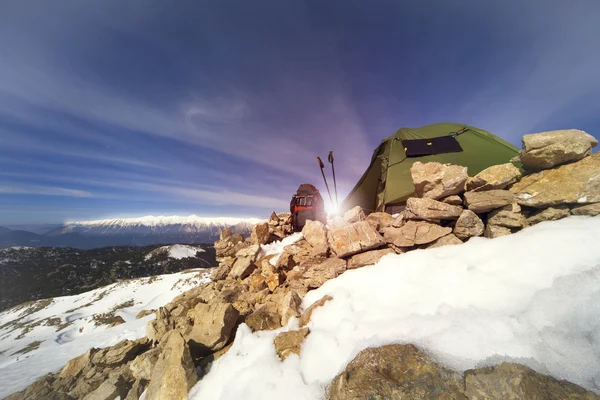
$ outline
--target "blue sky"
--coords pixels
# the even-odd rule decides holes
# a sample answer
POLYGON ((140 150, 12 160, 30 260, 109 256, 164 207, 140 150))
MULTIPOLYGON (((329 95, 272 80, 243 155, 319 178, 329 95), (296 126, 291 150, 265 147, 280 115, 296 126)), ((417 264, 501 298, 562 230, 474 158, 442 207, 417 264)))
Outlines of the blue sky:
POLYGON ((367 166, 374 146, 402 126, 415 127, 446 120, 475 125, 496 134, 519 146, 523 134, 555 129, 578 128, 600 137, 600 2, 595 0, 559 1, 280 1, 63 1, 3 0, 0 5, 0 225, 165 214, 185 214, 266 217, 272 209, 284 211, 299 184, 310 181, 323 189, 315 156, 335 151, 340 197, 348 193, 367 166))

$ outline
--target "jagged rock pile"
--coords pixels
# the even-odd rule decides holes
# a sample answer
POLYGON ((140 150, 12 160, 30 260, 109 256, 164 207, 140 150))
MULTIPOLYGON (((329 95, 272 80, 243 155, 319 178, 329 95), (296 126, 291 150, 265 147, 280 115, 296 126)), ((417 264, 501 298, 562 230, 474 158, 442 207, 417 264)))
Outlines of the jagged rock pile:
MULTIPOLYGON (((396 215, 377 212, 366 216, 359 207, 327 222, 308 221, 302 232, 302 238, 285 247, 281 254, 267 254, 264 245, 288 237, 292 232, 288 213, 272 214, 269 221, 256 225, 248 239, 225 228, 215 244, 218 265, 211 277, 211 282, 184 293, 156 311, 156 319, 147 324, 147 338, 134 342, 123 342, 103 350, 93 349, 68 363, 60 373, 47 375, 8 399, 112 399, 118 395, 127 400, 137 399, 145 389, 147 399, 182 399, 201 376, 204 367, 225 353, 231 345, 238 325, 245 322, 253 331, 276 329, 286 324, 293 317, 297 317, 299 329, 278 334, 274 341, 275 350, 283 360, 292 353, 299 354, 302 342, 310 334, 309 323, 313 310, 331 299, 328 295, 302 312, 302 296, 348 270, 374 264, 387 254, 458 244, 477 236, 492 238, 513 233, 530 225, 571 215, 600 215, 600 154, 590 154, 597 141, 582 131, 556 131, 524 136, 520 159, 524 170, 512 163, 493 166, 470 178, 466 167, 433 163, 415 163, 411 170, 417 196, 407 199, 404 211, 396 215)), ((452 372, 435 370, 424 358, 415 356, 418 367, 444 378, 451 398, 465 398, 452 372)), ((361 373, 334 380, 330 395, 334 399, 367 398, 356 395, 351 382, 361 378, 361 373)), ((431 381, 412 381, 415 393, 429 393, 431 381)), ((491 379, 482 377, 472 391, 477 391, 491 379)), ((400 384, 398 393, 414 390, 400 384)), ((364 380, 372 385, 367 370, 364 380)), ((490 398, 483 394, 470 398, 490 398)), ((467 373, 467 381, 476 375, 467 373)))

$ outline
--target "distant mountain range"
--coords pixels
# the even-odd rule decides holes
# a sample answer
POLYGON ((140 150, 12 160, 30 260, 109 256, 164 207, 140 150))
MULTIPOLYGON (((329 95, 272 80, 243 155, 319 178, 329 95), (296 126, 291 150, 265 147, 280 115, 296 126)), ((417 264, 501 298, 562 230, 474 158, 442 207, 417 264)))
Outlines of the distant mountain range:
MULTIPOLYGON (((61 225, 47 225, 48 230, 44 231, 41 227, 30 226, 31 230, 0 228, 0 247, 25 246, 68 247, 87 249, 109 246, 144 246, 158 244, 197 243, 211 243, 218 239, 220 230, 230 226, 233 232, 248 235, 255 224, 262 220, 254 218, 233 218, 223 217, 209 218, 192 215, 187 217, 173 216, 149 216, 137 218, 127 218, 91 221, 74 222, 61 225)), ((10 228, 21 228, 19 225, 10 228)))

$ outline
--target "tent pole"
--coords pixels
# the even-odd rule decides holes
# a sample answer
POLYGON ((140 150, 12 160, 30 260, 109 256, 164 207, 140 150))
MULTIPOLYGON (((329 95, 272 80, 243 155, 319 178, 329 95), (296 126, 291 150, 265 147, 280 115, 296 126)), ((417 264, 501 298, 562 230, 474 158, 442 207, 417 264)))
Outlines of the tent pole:
POLYGON ((334 187, 336 200, 336 207, 339 207, 339 204, 337 190, 336 176, 335 173, 334 162, 333 151, 331 151, 329 152, 328 161, 331 163, 333 176, 334 187))
POLYGON ((324 173, 324 168, 325 166, 321 159, 317 155, 317 158, 321 171, 324 181, 329 197, 332 204, 333 204, 333 202, 329 187, 324 173))

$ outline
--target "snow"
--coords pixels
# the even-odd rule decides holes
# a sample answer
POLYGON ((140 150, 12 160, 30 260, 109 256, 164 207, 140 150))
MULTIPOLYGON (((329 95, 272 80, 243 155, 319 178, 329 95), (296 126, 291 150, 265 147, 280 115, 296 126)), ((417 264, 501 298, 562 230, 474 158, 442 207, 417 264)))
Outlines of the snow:
POLYGON ((232 226, 241 223, 256 224, 264 221, 256 218, 211 217, 201 217, 194 214, 189 216, 147 216, 135 218, 124 218, 73 222, 70 224, 89 226, 108 226, 112 225, 131 226, 137 226, 139 225, 152 227, 159 226, 163 226, 177 224, 188 224, 201 226, 214 224, 232 226))
POLYGON ((69 360, 83 353, 91 347, 99 348, 113 345, 124 339, 136 339, 145 336, 146 323, 154 318, 154 314, 136 320, 136 315, 142 310, 156 309, 166 304, 179 294, 209 280, 210 271, 196 270, 167 275, 123 281, 79 295, 54 298, 50 304, 36 312, 27 315, 27 310, 18 306, 0 313, 0 327, 18 318, 20 322, 33 322, 59 317, 62 323, 72 321, 71 325, 58 332, 56 327, 43 323, 35 327, 21 338, 17 338, 24 330, 7 326, 0 329, 0 398, 23 389, 45 373, 58 371, 69 360), (106 325, 96 325, 92 316, 108 312, 127 302, 131 303, 115 311, 115 315, 121 316, 125 320, 123 324, 110 328, 106 325), (13 354, 35 341, 41 341, 39 348, 25 354, 13 354))
POLYGON ((515 234, 494 239, 475 238, 464 244, 386 256, 376 265, 349 271, 305 296, 303 306, 307 307, 328 293, 333 299, 315 311, 309 325, 311 332, 303 345, 300 357, 293 355, 281 363, 277 357, 272 342, 278 332, 297 328, 297 319, 292 319, 287 326, 276 331, 253 332, 244 324, 239 327, 233 347, 213 364, 209 372, 192 390, 189 399, 316 399, 325 397, 325 388, 362 349, 394 343, 413 343, 423 348, 440 362, 459 371, 510 361, 526 365, 541 373, 568 380, 600 394, 600 249, 597 243, 600 232, 600 218, 572 217, 564 220, 542 223, 515 234))
POLYGON ((264 257, 268 255, 276 255, 269 262, 273 265, 277 265, 279 258, 283 252, 284 248, 301 240, 303 236, 301 232, 297 232, 285 238, 280 241, 273 242, 269 244, 260 246, 260 252, 258 257, 260 258, 264 257))
POLYGON ((190 257, 196 257, 197 253, 205 252, 204 248, 188 245, 176 244, 174 245, 169 245, 160 247, 152 251, 145 256, 145 260, 149 260, 153 257, 160 253, 168 252, 168 257, 176 259, 180 259, 190 257))

